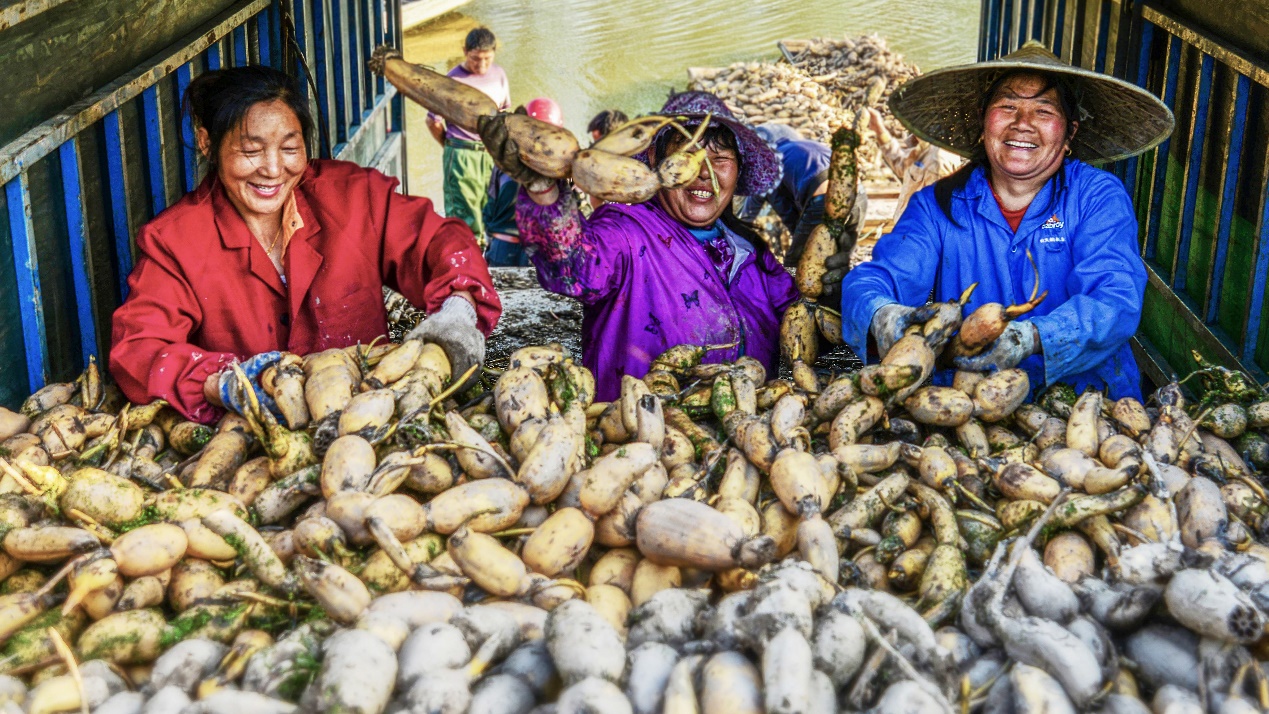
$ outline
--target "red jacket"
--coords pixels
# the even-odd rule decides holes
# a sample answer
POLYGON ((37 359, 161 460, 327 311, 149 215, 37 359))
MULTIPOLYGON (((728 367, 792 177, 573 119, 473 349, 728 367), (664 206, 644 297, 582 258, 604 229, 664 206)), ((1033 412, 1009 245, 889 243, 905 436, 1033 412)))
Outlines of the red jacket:
POLYGON ((291 238, 284 256, 285 284, 212 173, 199 187, 143 226, 137 238, 139 258, 129 278, 130 296, 114 315, 110 370, 123 392, 135 404, 162 398, 191 419, 209 422, 221 415, 203 397, 204 380, 234 360, 275 349, 301 354, 369 342, 387 332, 381 285, 392 287, 429 313, 438 309, 445 298, 457 291, 468 291, 475 300, 479 328, 488 336, 502 311, 484 259, 466 223, 437 215, 430 200, 396 193, 397 180, 348 162, 314 160, 295 190, 296 208, 304 224, 291 238))

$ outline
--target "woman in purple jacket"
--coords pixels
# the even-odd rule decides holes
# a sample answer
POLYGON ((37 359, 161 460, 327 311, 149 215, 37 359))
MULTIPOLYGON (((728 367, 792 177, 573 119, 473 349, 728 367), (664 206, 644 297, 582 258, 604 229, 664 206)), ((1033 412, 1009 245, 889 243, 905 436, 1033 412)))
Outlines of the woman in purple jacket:
MULTIPOLYGON (((737 344, 734 348, 709 352, 710 361, 730 361, 747 354, 761 361, 773 375, 777 367, 779 326, 784 310, 799 297, 792 279, 759 237, 732 213, 732 195, 763 195, 781 180, 781 162, 772 149, 748 126, 736 120, 721 99, 705 92, 687 92, 670 97, 660 114, 684 118, 686 127, 698 126, 707 114, 713 115, 702 140, 718 183, 716 191, 706 166, 690 184, 678 189, 663 189, 650 202, 634 205, 606 204, 585 219, 570 192, 553 183, 540 193, 521 189, 516 210, 521 237, 545 288, 583 302, 583 363, 596 375, 598 400, 610 400, 619 395, 622 374, 642 377, 657 354, 678 344, 737 344)), ((666 129, 656 138, 646 157, 652 166, 687 142, 680 133, 666 129)), ((497 148, 490 151, 501 164, 497 148)))

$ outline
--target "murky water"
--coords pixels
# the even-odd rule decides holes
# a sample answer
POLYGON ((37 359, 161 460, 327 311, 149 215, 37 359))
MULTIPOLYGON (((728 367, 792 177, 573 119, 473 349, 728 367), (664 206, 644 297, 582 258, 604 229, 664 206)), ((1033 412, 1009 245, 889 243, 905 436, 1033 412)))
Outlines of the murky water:
MULTIPOLYGON (((738 60, 774 59, 780 55, 775 44, 780 39, 879 33, 897 50, 926 70, 975 60, 979 0, 755 0, 732 2, 672 2, 668 0, 609 1, 597 0, 476 0, 411 32, 405 39, 405 58, 444 72, 461 60, 462 39, 471 28, 483 24, 495 31, 501 45, 495 60, 509 73, 513 104, 521 104, 539 96, 550 96, 562 106, 567 127, 581 137, 590 118, 604 108, 619 108, 632 115, 658 109, 670 89, 683 90, 690 66, 722 66, 738 60)), ((410 193, 432 197, 441 210, 440 147, 427 132, 421 107, 407 103, 407 142, 410 193)))

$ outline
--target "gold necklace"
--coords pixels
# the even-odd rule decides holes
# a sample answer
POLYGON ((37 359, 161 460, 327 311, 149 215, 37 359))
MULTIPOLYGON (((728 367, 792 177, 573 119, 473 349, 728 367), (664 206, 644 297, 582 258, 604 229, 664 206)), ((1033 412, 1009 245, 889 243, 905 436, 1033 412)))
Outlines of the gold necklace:
MULTIPOLYGON (((283 230, 280 224, 272 240, 266 248, 266 252, 271 256, 273 251, 281 237, 283 230)), ((263 241, 259 242, 263 245, 263 241)))

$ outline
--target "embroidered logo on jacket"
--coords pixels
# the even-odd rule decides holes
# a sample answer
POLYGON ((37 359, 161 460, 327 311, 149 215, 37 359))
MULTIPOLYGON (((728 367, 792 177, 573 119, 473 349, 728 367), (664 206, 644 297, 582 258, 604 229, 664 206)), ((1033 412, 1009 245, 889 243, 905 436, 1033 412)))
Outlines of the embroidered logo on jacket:
POLYGON ((1064 222, 1054 213, 1041 227, 1041 229, 1062 229, 1064 226, 1064 222))

